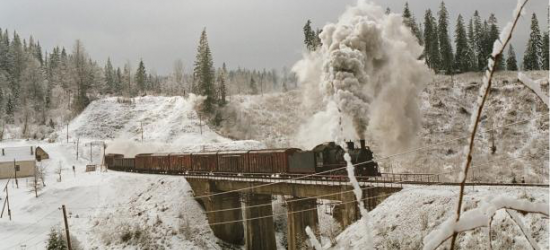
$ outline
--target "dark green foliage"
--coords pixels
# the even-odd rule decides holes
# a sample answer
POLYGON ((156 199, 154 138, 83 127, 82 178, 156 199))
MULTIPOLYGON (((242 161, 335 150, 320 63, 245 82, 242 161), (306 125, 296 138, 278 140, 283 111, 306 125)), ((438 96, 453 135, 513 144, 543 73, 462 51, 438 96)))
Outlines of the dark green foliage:
POLYGON ((412 32, 418 40, 419 44, 423 45, 423 40, 422 33, 415 19, 414 15, 412 15, 409 9, 408 2, 406 2, 405 5, 404 10, 402 15, 404 24, 411 29, 412 32))
POLYGON ((533 13, 531 24, 531 31, 526 50, 524 55, 523 62, 523 70, 540 70, 543 65, 542 60, 543 60, 542 56, 543 48, 543 41, 539 27, 538 20, 535 13, 533 13))
POLYGON ((227 93, 226 84, 227 78, 226 80, 227 75, 227 71, 225 63, 223 63, 222 69, 218 71, 218 85, 219 99, 218 103, 220 106, 224 106, 226 103, 226 95, 227 93))
POLYGON ((65 241, 63 240, 63 236, 54 228, 52 227, 50 231, 50 233, 48 237, 46 249, 49 250, 66 250, 67 248, 65 241))
MULTIPOLYGON (((495 41, 499 39, 500 32, 498 27, 498 23, 496 18, 494 14, 491 14, 489 18, 488 25, 489 23, 489 32, 487 50, 489 56, 491 55, 493 50, 494 44, 495 41)), ((504 70, 505 68, 505 60, 501 57, 496 63, 496 70, 504 70)))
POLYGON ((213 61, 210 49, 207 40, 206 29, 204 29, 201 34, 195 62, 194 67, 195 65, 193 76, 197 85, 198 90, 197 94, 207 97, 203 103, 203 111, 207 114, 212 114, 215 108, 216 99, 215 94, 214 84, 215 74, 213 65, 213 61))
POLYGON ((254 95, 258 94, 258 89, 255 81, 253 77, 251 77, 250 80, 250 94, 254 95))
POLYGON ((543 33, 543 49, 542 47, 543 55, 543 65, 542 69, 545 70, 549 70, 549 45, 550 47, 549 40, 549 32, 547 31, 543 33))
POLYGON ((511 71, 516 71, 518 70, 516 57, 515 52, 512 45, 510 44, 508 52, 508 54, 506 62, 506 70, 511 71))
POLYGON ((105 92, 110 94, 115 93, 115 79, 116 77, 115 72, 111 63, 110 58, 108 58, 106 63, 104 71, 105 87, 105 92))
POLYGON ((136 72, 135 78, 137 86, 140 92, 141 91, 145 91, 147 83, 147 75, 146 70, 142 59, 140 62, 138 68, 136 72))
POLYGON ((442 70, 447 74, 453 73, 453 51, 450 40, 448 32, 448 12, 443 1, 440 6, 440 9, 438 13, 438 24, 437 29, 439 42, 439 46, 441 57, 441 62, 442 70))
POLYGON ((312 21, 308 20, 307 21, 303 28, 304 34, 304 43, 306 46, 308 50, 313 51, 317 49, 321 45, 321 41, 319 37, 321 30, 318 29, 316 32, 311 26, 311 22, 312 21))
POLYGON ((436 71, 439 69, 440 58, 438 37, 437 26, 435 19, 432 14, 431 10, 428 9, 425 14, 424 21, 424 42, 425 40, 424 49, 424 53, 427 65, 432 69, 436 71))
POLYGON ((471 58, 469 45, 463 19, 461 15, 459 15, 457 21, 456 29, 455 34, 455 42, 456 52, 454 60, 455 65, 454 66, 455 70, 460 73, 469 71, 471 68, 471 58))

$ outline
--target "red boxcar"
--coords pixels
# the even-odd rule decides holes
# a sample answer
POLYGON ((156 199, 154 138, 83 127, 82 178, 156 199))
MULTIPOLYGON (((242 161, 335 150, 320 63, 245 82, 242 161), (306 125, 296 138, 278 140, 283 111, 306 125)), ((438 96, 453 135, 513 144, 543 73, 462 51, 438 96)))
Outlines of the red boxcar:
POLYGON ((105 167, 106 165, 108 169, 116 169, 114 162, 115 158, 124 158, 124 155, 120 154, 109 154, 105 155, 104 161, 105 167))
POLYGON ((235 173, 243 173, 248 166, 248 151, 218 151, 218 167, 217 172, 235 173))
POLYGON ((135 156, 135 170, 139 172, 148 172, 150 169, 152 164, 151 160, 152 162, 151 155, 153 155, 149 153, 145 153, 143 154, 139 154, 135 156))
POLYGON ((152 161, 152 170, 158 172, 162 173, 166 173, 171 170, 170 169, 170 155, 168 154, 153 154, 151 155, 152 161))
POLYGON ((179 173, 184 173, 191 170, 191 155, 189 154, 184 154, 172 153, 169 155, 170 163, 170 168, 169 172, 172 173, 176 173, 181 174, 179 173))
POLYGON ((199 172, 217 172, 217 168, 218 162, 217 152, 206 152, 202 153, 194 153, 191 155, 192 161, 192 171, 199 172))
POLYGON ((289 173, 289 157, 295 153, 302 150, 295 148, 286 148, 284 149, 255 150, 249 151, 248 155, 249 161, 249 166, 246 172, 251 173, 289 173))

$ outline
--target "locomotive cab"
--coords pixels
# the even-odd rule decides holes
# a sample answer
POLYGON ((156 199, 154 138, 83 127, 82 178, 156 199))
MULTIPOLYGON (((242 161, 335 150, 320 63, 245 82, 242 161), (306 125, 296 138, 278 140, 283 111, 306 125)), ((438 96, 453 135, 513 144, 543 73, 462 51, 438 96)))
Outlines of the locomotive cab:
MULTIPOLYGON (((344 158, 345 150, 334 142, 329 142, 316 146, 313 150, 314 154, 316 173, 330 171, 325 174, 329 175, 333 175, 337 174, 346 175, 346 171, 345 169, 334 171, 329 170, 346 167, 347 164, 344 158)), ((360 140, 360 148, 355 148, 354 143, 350 141, 347 144, 348 152, 354 165, 356 176, 379 176, 378 165, 376 162, 372 161, 373 157, 373 154, 369 147, 366 147, 365 140, 360 140)))

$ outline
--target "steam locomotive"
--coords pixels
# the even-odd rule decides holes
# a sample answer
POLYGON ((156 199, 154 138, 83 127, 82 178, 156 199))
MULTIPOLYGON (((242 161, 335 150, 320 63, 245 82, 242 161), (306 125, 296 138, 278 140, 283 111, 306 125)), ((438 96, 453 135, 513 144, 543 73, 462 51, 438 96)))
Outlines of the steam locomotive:
MULTIPOLYGON (((220 151, 193 153, 177 153, 161 154, 155 153, 139 154, 132 158, 126 158, 121 154, 106 154, 104 163, 109 169, 122 171, 164 174, 192 174, 215 175, 232 175, 277 176, 284 177, 285 175, 298 174, 341 175, 346 175, 344 155, 346 151, 334 142, 328 142, 317 146, 308 152, 295 148, 290 148, 238 151, 220 151)), ((356 148, 353 142, 347 142, 347 150, 353 162, 356 176, 365 177, 380 176, 378 164, 373 159, 373 153, 365 144, 365 140, 360 140, 360 147, 356 148)))

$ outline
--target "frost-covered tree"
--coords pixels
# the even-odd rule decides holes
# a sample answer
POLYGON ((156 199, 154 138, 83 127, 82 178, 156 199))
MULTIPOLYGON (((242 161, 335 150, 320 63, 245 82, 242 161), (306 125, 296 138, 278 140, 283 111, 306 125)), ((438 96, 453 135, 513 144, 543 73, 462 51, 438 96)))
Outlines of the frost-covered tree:
POLYGON ((227 70, 226 65, 227 64, 223 63, 222 67, 218 72, 218 85, 219 99, 218 103, 220 106, 224 106, 226 103, 226 99, 227 91, 226 87, 227 77, 227 70))
POLYGON ((110 58, 108 58, 106 63, 104 71, 105 87, 105 92, 108 93, 114 93, 115 85, 115 73, 114 69, 110 60, 110 58))
POLYGON ((319 30, 315 31, 312 27, 311 24, 311 20, 308 19, 306 23, 303 28, 304 36, 304 43, 306 46, 308 50, 313 51, 317 49, 321 45, 321 41, 318 35, 319 35, 321 31, 319 30))
POLYGON ((477 71, 482 71, 487 64, 487 62, 485 56, 486 53, 483 45, 484 35, 483 25, 478 11, 477 10, 474 12, 473 19, 473 41, 474 46, 473 48, 477 62, 475 63, 477 71))
POLYGON ((529 39, 527 45, 523 60, 523 70, 540 70, 542 66, 542 54, 543 48, 542 50, 543 43, 537 17, 535 13, 533 13, 531 21, 531 31, 529 39))
POLYGON ((56 229, 52 227, 48 236, 46 250, 64 250, 68 249, 63 238, 62 234, 59 233, 56 229))
POLYGON ((438 37, 437 24, 433 15, 430 9, 427 9, 424 18, 424 42, 425 40, 424 49, 424 53, 426 62, 429 67, 437 71, 439 68, 440 58, 438 37))
POLYGON ((73 71, 73 78, 76 85, 76 97, 74 100, 73 106, 74 110, 78 113, 85 109, 90 101, 88 97, 88 89, 91 85, 91 71, 91 67, 88 56, 81 41, 77 40, 74 45, 71 60, 71 64, 73 71))
POLYGON ((475 51, 476 43, 474 30, 473 21, 471 18, 469 21, 467 34, 468 36, 468 42, 469 58, 468 58, 470 65, 470 70, 474 70, 473 71, 477 70, 477 59, 475 51))
POLYGON ((258 89, 256 83, 253 76, 252 78, 251 76, 250 81, 250 94, 254 95, 258 94, 258 89))
POLYGON ((450 40, 448 32, 448 13, 444 2, 441 2, 440 9, 438 13, 438 23, 437 30, 438 32, 439 46, 441 57, 441 62, 442 70, 447 74, 451 74, 453 71, 453 51, 450 40))
POLYGON ((455 42, 456 52, 454 60, 455 65, 454 66, 455 70, 460 73, 469 71, 471 68, 471 58, 468 40, 464 24, 463 16, 459 15, 457 19, 457 24, 455 28, 455 42))
POLYGON ((511 71, 517 71, 518 69, 516 57, 515 52, 512 45, 510 44, 508 51, 508 55, 506 61, 506 70, 511 71))
POLYGON ((543 65, 542 69, 545 70, 549 70, 549 52, 550 54, 549 48, 550 44, 549 43, 549 32, 547 31, 546 30, 543 34, 543 49, 542 47, 543 55, 543 65))
POLYGON ((135 79, 138 90, 142 92, 146 90, 147 75, 143 60, 140 60, 135 76, 135 79))
POLYGON ((423 44, 423 39, 421 30, 418 25, 416 21, 409 8, 408 2, 406 2, 405 5, 402 16, 403 18, 403 23, 408 27, 412 30, 411 31, 421 45, 423 44))
MULTIPOLYGON (((494 42, 499 38, 500 30, 499 32, 498 22, 496 17, 492 12, 491 14, 488 21, 489 27, 489 31, 487 45, 487 55, 489 55, 492 53, 493 49, 494 42)), ((496 66, 496 70, 504 70, 505 68, 505 60, 501 59, 499 59, 496 66)))
POLYGON ((215 78, 214 74, 215 74, 212 55, 209 47, 207 38, 206 29, 203 29, 198 45, 196 59, 194 65, 194 69, 193 76, 197 85, 198 90, 198 94, 205 96, 206 98, 203 103, 203 111, 208 114, 213 114, 215 107, 216 100, 215 95, 214 82, 215 78))

